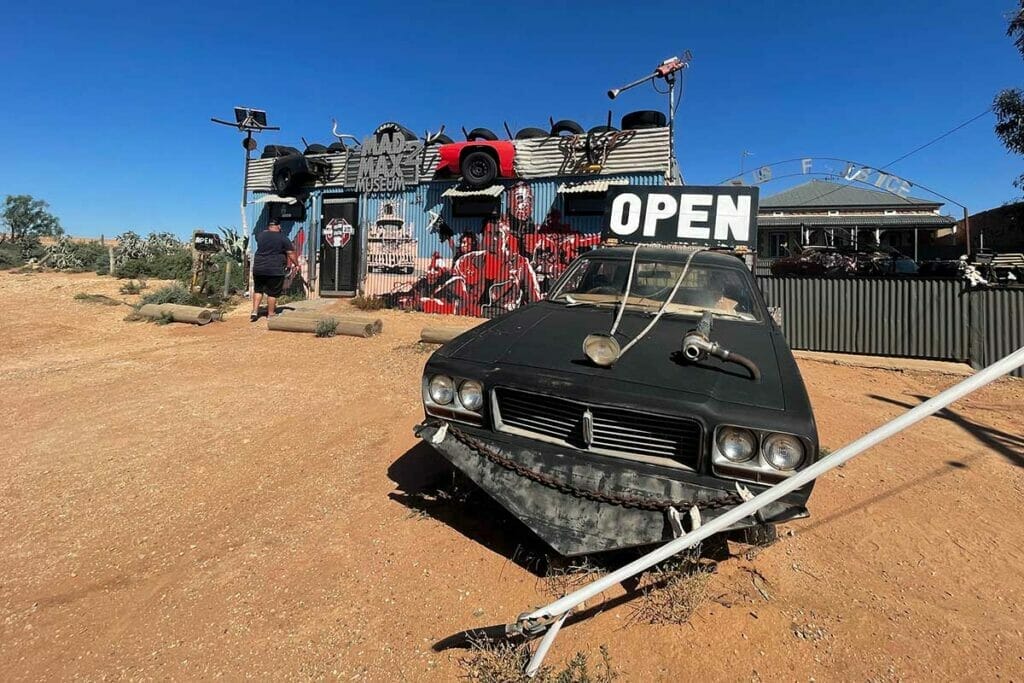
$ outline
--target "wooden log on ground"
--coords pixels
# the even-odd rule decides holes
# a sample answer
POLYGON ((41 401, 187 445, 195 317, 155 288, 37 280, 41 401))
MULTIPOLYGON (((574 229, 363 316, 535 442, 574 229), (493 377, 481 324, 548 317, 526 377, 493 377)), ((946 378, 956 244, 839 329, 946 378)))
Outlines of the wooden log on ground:
POLYGON ((283 313, 283 316, 294 319, 301 318, 324 319, 329 317, 342 322, 350 322, 362 324, 372 324, 374 334, 378 334, 382 332, 383 328, 383 322, 380 318, 375 319, 362 316, 353 316, 320 311, 315 309, 295 309, 283 313))
POLYGON ((422 328, 420 339, 421 343, 444 344, 449 342, 466 331, 466 329, 459 328, 437 327, 422 328))
MULTIPOLYGON (((268 322, 268 329, 273 330, 311 333, 315 333, 318 325, 322 321, 333 317, 325 315, 322 319, 310 317, 282 315, 271 318, 268 322)), ((334 318, 338 322, 334 334, 341 335, 367 338, 373 335, 373 327, 372 322, 345 322, 334 318)))
POLYGON ((213 319, 214 310, 198 307, 170 304, 145 304, 138 310, 139 314, 147 318, 156 319, 169 314, 175 322, 189 323, 203 325, 210 323, 213 319))

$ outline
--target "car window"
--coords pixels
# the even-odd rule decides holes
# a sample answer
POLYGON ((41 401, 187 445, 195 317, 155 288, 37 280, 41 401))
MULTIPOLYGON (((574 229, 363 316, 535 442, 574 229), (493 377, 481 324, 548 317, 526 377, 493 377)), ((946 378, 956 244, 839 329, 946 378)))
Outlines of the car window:
MULTIPOLYGON (((748 320, 762 320, 747 273, 732 269, 692 265, 667 309, 668 313, 695 314, 706 309, 721 317, 731 317, 748 320)), ((630 265, 628 260, 615 260, 592 258, 581 258, 570 271, 550 299, 564 303, 578 302, 599 305, 618 305, 624 292, 630 265)), ((684 267, 684 263, 653 261, 637 261, 631 287, 628 305, 656 309, 668 298, 684 267)))

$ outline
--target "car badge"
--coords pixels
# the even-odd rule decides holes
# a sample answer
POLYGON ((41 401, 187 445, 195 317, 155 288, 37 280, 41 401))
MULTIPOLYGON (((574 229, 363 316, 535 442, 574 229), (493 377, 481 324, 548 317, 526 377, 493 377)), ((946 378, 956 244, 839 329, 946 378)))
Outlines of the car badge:
POLYGON ((584 442, 589 447, 593 441, 593 415, 589 408, 584 411, 582 418, 582 429, 584 442))

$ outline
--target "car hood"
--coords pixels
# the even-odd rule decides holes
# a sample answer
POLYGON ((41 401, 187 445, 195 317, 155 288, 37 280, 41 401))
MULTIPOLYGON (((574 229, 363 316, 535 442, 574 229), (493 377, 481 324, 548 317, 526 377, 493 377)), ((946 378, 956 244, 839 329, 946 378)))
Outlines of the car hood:
MULTIPOLYGON (((579 381, 594 384, 610 381, 635 385, 637 392, 657 391, 660 395, 673 394, 688 402, 701 403, 710 400, 780 410, 786 409, 778 352, 789 353, 788 348, 777 349, 771 324, 720 319, 715 320, 711 338, 725 348, 750 358, 761 370, 761 380, 753 381, 744 367, 710 358, 698 363, 681 362, 678 357, 683 335, 697 325, 696 317, 664 316, 652 330, 611 368, 597 367, 588 360, 582 350, 583 339, 590 333, 609 333, 616 312, 613 308, 569 307, 549 302, 542 302, 513 312, 460 336, 444 348, 441 354, 451 359, 483 364, 495 369, 513 366, 579 376, 579 381)), ((616 337, 623 347, 651 321, 651 315, 627 311, 620 324, 616 337)))

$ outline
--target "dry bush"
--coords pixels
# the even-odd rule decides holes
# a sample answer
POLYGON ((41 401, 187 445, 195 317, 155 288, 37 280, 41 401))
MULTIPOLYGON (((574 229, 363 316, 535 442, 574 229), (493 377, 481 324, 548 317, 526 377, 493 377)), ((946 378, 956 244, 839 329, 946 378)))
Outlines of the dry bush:
POLYGON ((708 593, 714 569, 712 565, 700 564, 689 557, 679 560, 672 560, 657 566, 642 576, 640 585, 641 597, 634 602, 630 620, 636 623, 663 624, 686 624, 692 616, 708 599, 708 593))
POLYGON ((122 305, 123 302, 118 301, 102 294, 92 294, 81 292, 74 295, 73 299, 84 302, 100 304, 110 306, 115 306, 122 305))
POLYGON ((479 641, 473 643, 469 654, 459 661, 465 678, 474 683, 523 683, 531 681, 535 683, 609 683, 617 679, 620 674, 612 667, 611 659, 606 646, 600 646, 600 660, 591 668, 590 656, 578 651, 560 670, 547 666, 542 667, 532 679, 525 677, 524 671, 531 657, 531 652, 527 644, 497 643, 479 641))
POLYGON ((353 306, 361 310, 371 311, 372 310, 379 310, 384 308, 384 299, 379 297, 367 297, 363 295, 359 295, 352 299, 351 302, 353 306))
POLYGON ((122 284, 119 290, 121 294, 130 295, 136 295, 140 294, 142 290, 147 288, 148 286, 144 279, 138 282, 132 281, 122 284))
POLYGON ((573 559, 567 564, 556 564, 557 560, 549 560, 547 570, 541 582, 544 591, 554 598, 559 598, 595 580, 607 572, 607 568, 591 557, 586 556, 573 559))

